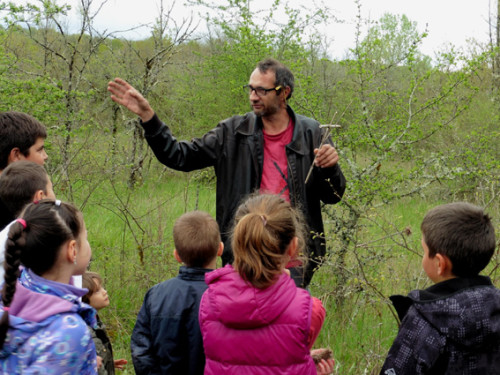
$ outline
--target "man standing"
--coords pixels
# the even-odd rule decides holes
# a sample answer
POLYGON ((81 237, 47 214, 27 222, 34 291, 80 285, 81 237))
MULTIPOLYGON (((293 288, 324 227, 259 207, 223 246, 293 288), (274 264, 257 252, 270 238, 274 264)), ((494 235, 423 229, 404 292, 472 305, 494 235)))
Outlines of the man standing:
POLYGON ((140 117, 147 141, 160 162, 175 170, 188 171, 213 166, 217 177, 216 204, 216 216, 225 246, 222 258, 224 264, 232 262, 232 253, 228 238, 235 210, 243 198, 254 191, 279 194, 301 209, 311 233, 306 249, 308 261, 304 270, 301 266, 290 269, 293 277, 298 286, 306 287, 310 282, 315 269, 320 265, 323 257, 326 253, 323 223, 321 213, 321 201, 328 204, 338 203, 345 191, 345 179, 338 163, 339 157, 330 139, 320 147, 323 133, 317 121, 294 113, 287 103, 294 90, 294 76, 288 68, 274 59, 267 59, 258 63, 246 86, 253 111, 242 116, 238 115, 222 121, 213 129, 200 138, 196 138, 189 142, 176 140, 167 126, 160 121, 146 99, 126 81, 117 78, 108 85, 112 100, 122 105, 140 117), (313 162, 316 166, 306 184, 306 177, 313 162))

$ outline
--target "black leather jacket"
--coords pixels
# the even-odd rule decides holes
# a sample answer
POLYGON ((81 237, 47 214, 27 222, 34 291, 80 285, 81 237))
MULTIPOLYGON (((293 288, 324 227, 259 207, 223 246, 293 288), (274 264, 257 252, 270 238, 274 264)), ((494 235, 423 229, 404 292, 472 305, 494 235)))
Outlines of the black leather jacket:
MULTIPOLYGON (((235 211, 242 199, 260 187, 263 164, 263 146, 262 119, 251 112, 242 116, 238 115, 222 121, 213 129, 200 138, 196 138, 191 141, 177 141, 167 126, 160 121, 156 115, 149 121, 143 124, 146 139, 159 161, 171 168, 182 171, 190 171, 212 166, 217 177, 216 200, 216 219, 219 225, 225 246, 223 257, 224 264, 232 261, 232 252, 228 240, 235 211)), ((305 179, 314 158, 313 150, 321 144, 322 132, 317 121, 294 113, 289 106, 288 111, 295 124, 291 143, 285 147, 288 161, 288 174, 291 202, 293 206, 300 207, 306 219, 310 231, 317 233, 324 233, 321 211, 321 202, 332 204, 340 201, 345 189, 345 178, 338 164, 331 168, 315 168, 306 186, 305 179)), ((310 261, 305 276, 304 286, 308 285, 317 263, 326 253, 325 242, 321 237, 310 238, 307 251, 310 261)))

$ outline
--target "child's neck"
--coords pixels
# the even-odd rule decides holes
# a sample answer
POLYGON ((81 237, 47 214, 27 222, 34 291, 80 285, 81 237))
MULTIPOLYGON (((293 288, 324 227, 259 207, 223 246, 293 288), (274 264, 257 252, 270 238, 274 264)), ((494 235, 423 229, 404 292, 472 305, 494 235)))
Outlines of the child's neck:
POLYGON ((72 278, 72 273, 62 270, 56 268, 55 270, 54 268, 46 272, 41 275, 40 276, 48 280, 57 282, 65 284, 70 284, 71 276, 72 278))
POLYGON ((458 277, 452 274, 448 274, 450 275, 444 275, 440 276, 433 280, 432 280, 435 284, 446 281, 452 279, 457 278, 458 277))

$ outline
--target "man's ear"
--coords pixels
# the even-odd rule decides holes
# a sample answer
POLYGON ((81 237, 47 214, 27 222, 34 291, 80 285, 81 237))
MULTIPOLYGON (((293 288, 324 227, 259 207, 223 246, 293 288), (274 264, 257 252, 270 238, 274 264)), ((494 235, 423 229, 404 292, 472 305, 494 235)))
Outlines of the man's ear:
POLYGON ((12 163, 13 162, 23 160, 22 157, 23 156, 19 148, 17 147, 16 147, 12 149, 11 150, 8 156, 8 164, 12 163))
POLYGON ((176 249, 174 249, 173 252, 174 257, 177 261, 177 262, 182 264, 183 262, 180 257, 176 249))
POLYGON ((224 248, 224 243, 221 241, 219 245, 219 248, 217 252, 217 256, 220 256, 218 257, 222 256, 224 248))
POLYGON ((285 99, 285 103, 287 101, 287 97, 288 97, 291 91, 291 88, 288 86, 283 88, 282 87, 281 92, 283 96, 284 101, 285 99))

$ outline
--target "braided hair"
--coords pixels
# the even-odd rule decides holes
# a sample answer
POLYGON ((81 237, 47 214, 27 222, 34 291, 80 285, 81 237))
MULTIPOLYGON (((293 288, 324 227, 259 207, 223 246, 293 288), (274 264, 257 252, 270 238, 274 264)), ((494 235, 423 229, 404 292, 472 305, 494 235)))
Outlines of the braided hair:
POLYGON ((77 239, 83 228, 83 219, 79 210, 71 204, 52 200, 43 200, 28 205, 22 214, 23 219, 18 219, 10 227, 6 244, 4 267, 5 272, 2 293, 3 314, 0 319, 0 347, 3 347, 9 325, 9 308, 12 302, 16 289, 16 285, 20 272, 20 265, 30 269, 39 276, 50 270, 56 264, 62 245, 70 240, 77 239))

